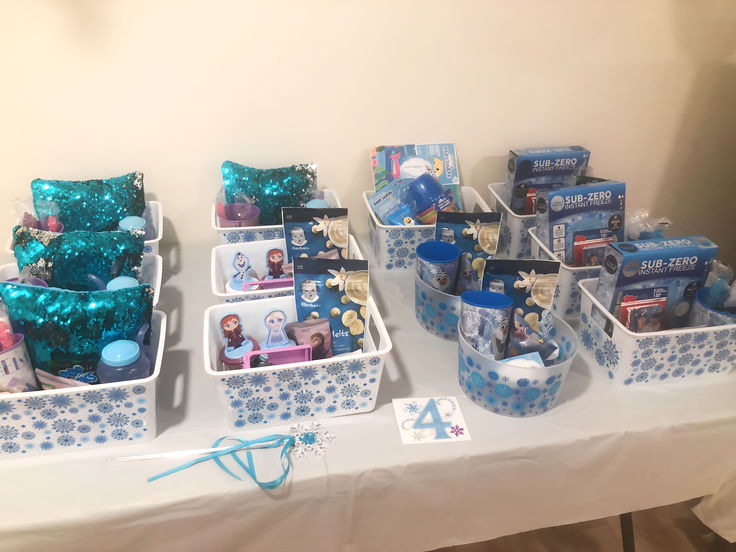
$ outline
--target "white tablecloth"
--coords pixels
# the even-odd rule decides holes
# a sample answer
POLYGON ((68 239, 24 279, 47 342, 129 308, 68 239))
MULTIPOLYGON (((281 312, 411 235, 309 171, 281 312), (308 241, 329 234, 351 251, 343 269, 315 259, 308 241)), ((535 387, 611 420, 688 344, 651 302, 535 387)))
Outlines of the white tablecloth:
MULTIPOLYGON (((578 358, 554 410, 534 419, 513 419, 489 413, 465 398, 458 384, 456 344, 428 335, 414 321, 412 272, 371 272, 371 285, 394 344, 383 377, 377 407, 373 413, 324 420, 324 426, 336 435, 325 457, 297 460, 284 488, 266 493, 249 480, 236 481, 209 462, 150 484, 146 478, 178 464, 180 460, 159 460, 109 465, 107 457, 207 447, 218 437, 229 434, 213 383, 203 372, 201 334, 203 310, 215 301, 209 290, 209 247, 183 246, 164 252, 168 266, 159 308, 168 312, 170 332, 159 385, 159 436, 153 442, 92 452, 8 460, 0 463, 0 473, 4 481, 0 537, 2 550, 178 550, 421 550, 488 539, 539 527, 571 523, 675 502, 715 492, 736 475, 736 376, 640 389, 620 388, 592 376, 578 358), (392 397, 457 395, 473 441, 407 446, 401 445, 391 405, 392 397)), ((259 455, 263 479, 276 473, 276 452, 259 455)), ((239 433, 250 437, 288 430, 288 425, 259 432, 239 433)))

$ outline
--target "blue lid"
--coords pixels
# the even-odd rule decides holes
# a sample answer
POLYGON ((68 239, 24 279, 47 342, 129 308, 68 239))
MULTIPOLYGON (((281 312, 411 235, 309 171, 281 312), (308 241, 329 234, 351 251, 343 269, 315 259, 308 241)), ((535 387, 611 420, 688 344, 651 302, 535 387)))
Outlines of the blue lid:
POLYGON ((456 245, 446 242, 433 240, 422 243, 416 248, 416 253, 419 258, 430 263, 449 263, 458 259, 462 251, 456 245))
POLYGON ((106 286, 106 290, 117 290, 127 288, 137 287, 140 283, 135 278, 126 276, 121 276, 113 279, 108 282, 106 286))
POLYGON ((329 204, 324 200, 322 199, 316 198, 309 201, 305 204, 305 207, 310 208, 329 208, 329 204))
POLYGON ((135 341, 127 340, 119 340, 111 343, 104 347, 102 351, 102 361, 109 366, 116 367, 127 366, 137 361, 140 356, 140 347, 135 341))
POLYGON ((119 230, 123 231, 140 230, 145 230, 146 224, 145 220, 141 217, 135 216, 129 216, 120 220, 118 226, 119 230))
POLYGON ((513 303, 513 299, 507 295, 495 292, 487 291, 466 291, 461 296, 461 301, 470 305, 483 308, 496 308, 501 309, 510 307, 513 303))

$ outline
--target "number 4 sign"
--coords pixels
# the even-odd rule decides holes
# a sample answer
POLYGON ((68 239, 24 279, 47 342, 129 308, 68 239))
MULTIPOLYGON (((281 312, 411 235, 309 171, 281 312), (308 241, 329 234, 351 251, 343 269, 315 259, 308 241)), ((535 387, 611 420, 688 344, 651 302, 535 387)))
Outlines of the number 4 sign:
POLYGON ((403 444, 415 444, 472 440, 455 397, 435 397, 433 398, 410 398, 394 399, 393 404, 401 439, 403 444))

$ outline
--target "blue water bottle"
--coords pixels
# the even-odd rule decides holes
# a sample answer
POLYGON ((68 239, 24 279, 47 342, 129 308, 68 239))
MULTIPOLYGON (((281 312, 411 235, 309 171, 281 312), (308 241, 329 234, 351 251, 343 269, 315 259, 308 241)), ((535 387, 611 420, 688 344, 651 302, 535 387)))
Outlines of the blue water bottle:
POLYGON ((141 354, 141 347, 136 341, 128 340, 119 340, 106 345, 102 351, 102 357, 97 366, 97 375, 100 383, 108 383, 147 378, 151 372, 150 362, 145 354, 141 354))

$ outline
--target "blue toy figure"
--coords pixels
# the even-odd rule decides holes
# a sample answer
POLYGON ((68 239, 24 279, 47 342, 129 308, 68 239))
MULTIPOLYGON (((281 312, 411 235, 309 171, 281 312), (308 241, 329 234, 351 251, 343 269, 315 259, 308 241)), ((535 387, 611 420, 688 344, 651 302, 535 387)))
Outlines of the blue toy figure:
POLYGON ((232 276, 228 284, 228 289, 232 291, 243 291, 243 287, 244 283, 259 280, 255 276, 248 257, 241 252, 236 252, 232 265, 236 272, 232 276))
POLYGON ((288 337, 284 329, 286 322, 286 315, 281 309, 274 309, 265 317, 264 321, 268 331, 268 335, 260 344, 261 349, 267 349, 294 346, 295 342, 288 337))

